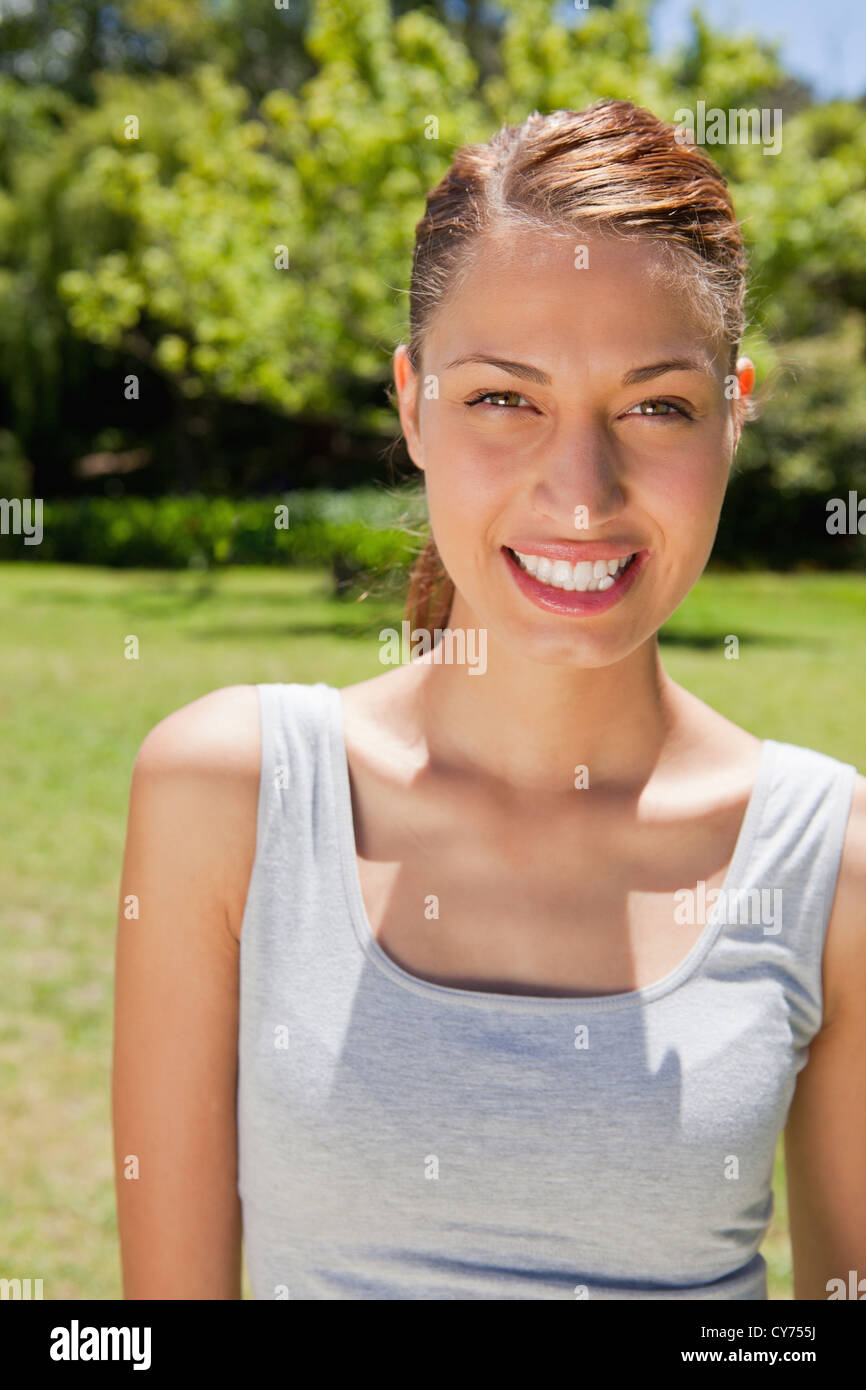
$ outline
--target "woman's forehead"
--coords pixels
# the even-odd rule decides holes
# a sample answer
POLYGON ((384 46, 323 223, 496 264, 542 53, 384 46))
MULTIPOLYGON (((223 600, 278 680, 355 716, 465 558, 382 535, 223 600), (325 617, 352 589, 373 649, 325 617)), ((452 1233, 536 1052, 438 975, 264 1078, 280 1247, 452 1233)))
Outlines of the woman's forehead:
POLYGON ((470 352, 486 352, 521 361, 579 363, 589 356, 617 359, 649 352, 677 357, 701 355, 712 362, 723 345, 711 329, 711 317, 704 311, 691 274, 684 273, 650 239, 599 237, 583 242, 523 233, 486 242, 456 290, 446 298, 429 326, 428 349, 443 363, 470 352))

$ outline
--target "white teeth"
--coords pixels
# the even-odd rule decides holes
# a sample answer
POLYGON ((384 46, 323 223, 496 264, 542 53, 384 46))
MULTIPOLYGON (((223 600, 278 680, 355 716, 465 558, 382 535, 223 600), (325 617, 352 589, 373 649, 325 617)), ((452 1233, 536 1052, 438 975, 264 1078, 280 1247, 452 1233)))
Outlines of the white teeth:
POLYGON ((566 591, 590 592, 604 591, 612 587, 621 571, 633 557, 627 556, 607 561, 580 561, 572 565, 564 560, 551 561, 548 557, 514 552, 523 568, 542 582, 566 591))

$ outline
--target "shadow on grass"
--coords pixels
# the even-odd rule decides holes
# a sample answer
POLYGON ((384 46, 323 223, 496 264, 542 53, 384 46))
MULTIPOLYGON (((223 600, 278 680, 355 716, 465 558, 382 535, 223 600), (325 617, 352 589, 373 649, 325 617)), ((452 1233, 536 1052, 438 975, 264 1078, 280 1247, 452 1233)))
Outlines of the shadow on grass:
POLYGON ((46 586, 27 591, 19 591, 16 597, 23 604, 29 602, 42 605, 89 607, 94 606, 133 606, 137 603, 164 604, 166 600, 180 601, 177 606, 187 606, 215 597, 222 597, 222 592, 216 583, 204 584, 168 585, 138 588, 134 590, 112 589, 67 589, 46 586))
POLYGON ((724 647, 726 642, 732 635, 736 636, 740 647, 799 648, 821 650, 825 645, 824 641, 799 635, 788 637, 779 634, 730 632, 683 629, 669 630, 662 628, 659 633, 660 645, 687 648, 698 650, 717 650, 724 647))
POLYGON ((337 622, 323 622, 256 624, 245 623, 225 624, 184 632, 184 640, 207 642, 212 640, 227 641, 255 638, 325 637, 354 638, 359 640, 374 637, 378 642, 381 630, 386 627, 394 627, 400 632, 400 617, 391 618, 387 616, 357 623, 337 622))
MULTIPOLYGON (((347 607, 362 601, 354 595, 335 595, 331 584, 314 575, 305 584, 297 571, 292 571, 292 584, 284 589, 224 589, 217 580, 192 586, 192 582, 156 584, 124 589, 88 590, 45 586, 19 592, 16 597, 21 606, 30 603, 43 606, 86 607, 122 607, 132 610, 157 609, 183 611, 211 599, 218 599, 232 605, 288 608, 294 603, 325 602, 347 607)), ((390 590, 368 592, 370 603, 403 603, 403 590, 396 586, 390 590)))
MULTIPOLYGON (((124 610, 128 615, 177 615, 202 610, 209 600, 220 600, 234 608, 280 608, 282 617, 271 623, 225 622, 184 633, 185 638, 198 641, 315 636, 366 639, 386 626, 399 626, 402 619, 402 593, 370 591, 368 608, 350 593, 336 598, 329 582, 316 573, 287 568, 292 583, 282 592, 278 589, 224 590, 219 573, 197 579, 184 570, 165 580, 153 580, 132 589, 71 589, 56 585, 39 585, 16 594, 20 606, 105 607, 124 610), (292 606, 313 604, 337 606, 341 616, 332 621, 318 619, 302 620, 292 618, 292 606)), ((679 626, 659 630, 660 645, 698 651, 722 651, 731 633, 679 626)), ((792 648, 823 650, 827 644, 824 639, 797 633, 790 636, 763 632, 736 632, 741 647, 792 648)))
MULTIPOLYGON (((383 628, 394 627, 400 634, 402 615, 382 613, 368 618, 359 613, 358 620, 326 621, 317 620, 264 623, 222 623, 183 633, 185 639, 203 641, 252 638, 329 636, 360 639, 379 634, 383 628)), ((682 630, 669 633, 662 629, 660 636, 661 645, 705 651, 722 651, 729 633, 682 630)), ((740 647, 771 648, 823 649, 825 643, 819 639, 751 633, 737 635, 740 647)))

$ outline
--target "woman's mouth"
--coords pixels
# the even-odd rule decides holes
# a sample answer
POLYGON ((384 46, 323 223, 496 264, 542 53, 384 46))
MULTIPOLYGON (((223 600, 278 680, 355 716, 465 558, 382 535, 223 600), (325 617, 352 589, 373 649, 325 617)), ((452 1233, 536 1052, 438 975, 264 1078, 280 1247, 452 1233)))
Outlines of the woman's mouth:
POLYGON ((567 591, 588 592, 605 591, 613 586, 617 576, 629 566, 635 558, 633 554, 610 560, 582 561, 572 564, 564 560, 551 561, 548 557, 511 551, 522 568, 539 581, 553 587, 567 591))
POLYGON ((523 593, 541 607, 561 613, 597 613, 605 611, 617 603, 631 587, 650 554, 644 550, 605 559, 569 561, 531 553, 518 552, 504 545, 502 550, 511 571, 523 593))

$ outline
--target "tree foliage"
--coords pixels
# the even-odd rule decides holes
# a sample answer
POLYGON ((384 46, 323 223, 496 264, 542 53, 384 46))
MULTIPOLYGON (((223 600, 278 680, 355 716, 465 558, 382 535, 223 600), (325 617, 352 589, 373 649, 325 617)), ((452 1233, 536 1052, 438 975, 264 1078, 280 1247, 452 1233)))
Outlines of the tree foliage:
MULTIPOLYGON (((718 108, 781 107, 784 145, 778 156, 746 143, 709 147, 730 181, 753 261, 748 347, 764 375, 785 365, 788 339, 802 361, 815 345, 844 341, 845 387, 838 405, 839 457, 862 429, 854 394, 866 385, 857 328, 866 309, 866 138, 862 104, 819 104, 783 70, 772 45, 715 30, 695 16, 690 42, 664 61, 651 52, 649 0, 624 0, 565 16, 554 0, 502 0, 495 21, 473 4, 458 24, 438 5, 392 7, 386 0, 313 0, 293 22, 242 2, 214 7, 198 0, 137 0, 121 8, 116 30, 127 59, 92 64, 86 94, 11 75, 0 77, 0 390, 24 450, 57 395, 57 380, 94 362, 139 362, 183 399, 228 398, 281 412, 389 433, 395 424, 384 395, 393 347, 406 332, 409 256, 425 193, 443 174, 457 145, 488 138, 502 122, 520 122, 532 109, 579 108, 601 96, 628 97, 669 119, 700 101, 718 108), (265 35, 269 58, 250 76, 248 30, 265 35), (262 91, 261 77, 282 71, 298 78, 262 91)), ((812 426, 815 383, 807 371, 793 393, 784 385, 799 460, 784 467, 814 484, 835 471, 812 426)), ((80 28, 92 7, 54 5, 56 12, 76 11, 80 28)))

